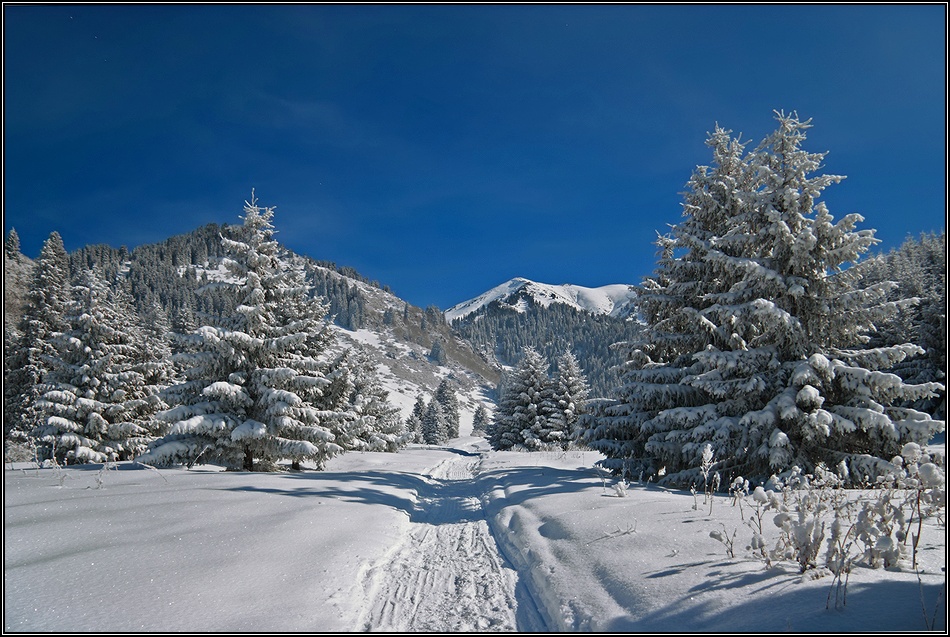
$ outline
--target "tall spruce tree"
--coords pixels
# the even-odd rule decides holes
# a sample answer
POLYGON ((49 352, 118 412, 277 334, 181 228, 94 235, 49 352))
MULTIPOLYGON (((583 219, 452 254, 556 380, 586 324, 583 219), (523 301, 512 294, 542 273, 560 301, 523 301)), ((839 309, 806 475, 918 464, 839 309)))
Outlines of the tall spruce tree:
MULTIPOLYGON (((889 346, 910 340, 926 350, 925 354, 901 362, 891 370, 908 382, 917 383, 933 381, 945 382, 946 374, 947 331, 946 314, 947 307, 946 284, 946 232, 921 234, 918 238, 908 238, 901 246, 878 258, 862 279, 863 285, 894 279, 898 285, 888 298, 902 303, 899 313, 880 325, 872 343, 876 346, 889 346)), ((937 396, 915 402, 914 406, 939 418, 946 417, 946 391, 937 396)))
POLYGON ((36 401, 45 390, 40 384, 58 356, 53 338, 69 329, 65 316, 70 297, 68 257, 59 233, 54 231, 44 243, 33 269, 32 282, 16 338, 10 346, 6 363, 4 389, 4 436, 22 439, 41 422, 41 415, 36 408, 36 401))
POLYGON ((495 413, 490 441, 494 449, 502 450, 521 447, 529 449, 538 449, 550 443, 560 442, 559 425, 553 400, 553 388, 548 372, 548 361, 532 348, 526 348, 519 364, 505 379, 499 388, 500 394, 499 405, 495 413))
POLYGON ((417 397, 410 415, 407 419, 405 427, 409 437, 407 442, 424 443, 424 437, 422 431, 422 424, 425 416, 426 408, 426 404, 424 396, 420 393, 417 397))
MULTIPOLYGON (((726 235, 748 212, 750 203, 745 193, 754 191, 754 173, 743 158, 746 144, 731 138, 731 132, 717 126, 705 142, 712 150, 713 160, 709 166, 697 166, 687 184, 682 211, 683 220, 672 228, 668 235, 657 237, 658 263, 653 276, 646 279, 639 288, 639 309, 649 329, 641 330, 638 340, 617 344, 618 349, 626 350, 618 387, 612 400, 599 401, 591 413, 583 417, 578 432, 582 441, 607 456, 601 464, 617 473, 635 472, 656 473, 663 466, 655 466, 643 447, 653 433, 648 424, 665 408, 701 405, 703 401, 700 391, 680 381, 700 370, 694 367, 693 354, 711 343, 710 326, 701 313, 715 302, 715 295, 726 293, 737 280, 737 273, 705 259, 715 241, 726 235)), ((739 246, 718 244, 725 254, 738 254, 739 246)))
POLYGON ((441 380, 433 399, 439 402, 445 419, 447 438, 451 439, 459 437, 460 408, 455 386, 448 378, 441 380))
POLYGON ((433 398, 428 404, 421 423, 421 430, 423 441, 427 444, 442 444, 448 439, 447 429, 447 425, 444 412, 439 401, 433 398))
POLYGON ((874 476, 887 469, 905 442, 925 443, 944 424, 899 403, 931 394, 942 387, 933 383, 909 385, 882 370, 921 350, 913 344, 871 349, 865 346, 876 322, 897 309, 884 298, 890 286, 887 282, 865 287, 856 286, 863 265, 858 260, 875 242, 872 230, 856 231, 861 215, 850 214, 835 223, 825 205, 816 201, 824 189, 843 177, 815 174, 824 156, 801 149, 810 122, 777 112, 778 129, 738 165, 722 161, 717 149, 714 168, 693 179, 684 212, 687 219, 659 242, 664 254, 656 274, 643 284, 641 295, 650 326, 643 341, 629 345, 619 395, 587 419, 583 439, 607 456, 604 466, 632 475, 662 476, 668 484, 685 485, 700 480, 703 448, 710 443, 724 473, 760 479, 796 466, 809 472, 819 464, 848 467, 851 476, 874 476))
POLYGON ((193 335, 196 351, 182 354, 189 365, 184 383, 175 389, 179 404, 159 416, 168 422, 168 432, 139 460, 156 464, 190 464, 198 460, 221 463, 230 468, 247 470, 266 469, 283 458, 298 464, 306 459, 322 470, 326 460, 344 449, 334 442, 333 428, 341 421, 356 418, 350 410, 323 409, 324 390, 331 382, 326 362, 321 359, 334 339, 325 318, 326 306, 310 295, 301 271, 282 260, 279 245, 274 239, 273 207, 260 208, 252 192, 251 200, 245 203, 243 225, 229 227, 231 236, 221 238, 228 255, 224 261, 233 281, 208 285, 227 288, 238 294, 235 314, 218 318, 214 324, 201 326, 193 335))
POLYGON ((473 422, 472 435, 486 437, 488 434, 491 418, 487 409, 483 403, 478 403, 473 416, 473 422))
POLYGON ((156 392, 148 386, 141 372, 143 334, 139 331, 130 296, 120 287, 110 288, 96 270, 86 270, 75 288, 75 297, 69 317, 71 328, 53 338, 59 353, 43 380, 44 392, 36 402, 42 418, 29 435, 44 449, 44 456, 69 463, 101 462, 130 459, 144 450, 152 438, 148 427, 156 403, 152 399, 156 392))
POLYGON ((553 380, 553 398, 555 410, 554 417, 557 423, 557 430, 562 447, 566 448, 571 440, 576 437, 578 420, 586 411, 586 404, 589 393, 589 388, 585 377, 576 357, 571 352, 567 352, 557 359, 556 370, 553 380))
POLYGON ((10 229, 4 247, 6 256, 13 261, 18 262, 21 260, 22 256, 20 252, 20 242, 18 234, 13 227, 10 229))
POLYGON ((344 350, 334 363, 335 369, 331 376, 332 382, 325 393, 329 401, 324 403, 323 407, 345 412, 352 412, 353 418, 338 419, 332 428, 336 437, 334 441, 345 450, 375 451, 394 452, 409 441, 397 408, 388 402, 388 393, 383 386, 377 373, 377 364, 367 352, 358 348, 344 350))

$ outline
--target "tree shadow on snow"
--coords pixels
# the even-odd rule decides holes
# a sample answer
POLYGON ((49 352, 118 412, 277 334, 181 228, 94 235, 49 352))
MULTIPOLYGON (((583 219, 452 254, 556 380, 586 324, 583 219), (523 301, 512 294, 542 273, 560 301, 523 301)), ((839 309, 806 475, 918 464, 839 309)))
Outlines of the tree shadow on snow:
POLYGON ((439 480, 402 472, 362 471, 358 472, 324 472, 280 474, 279 478, 293 484, 285 488, 242 485, 222 489, 228 491, 266 493, 297 498, 325 498, 370 505, 381 505, 405 512, 412 522, 435 524, 450 524, 485 519, 478 500, 478 489, 471 480, 439 480))
POLYGON ((416 475, 394 472, 367 471, 358 473, 343 472, 335 473, 302 473, 280 474, 280 478, 294 484, 290 484, 285 488, 242 485, 220 489, 224 491, 265 493, 296 498, 325 498, 372 505, 381 505, 402 511, 411 517, 415 513, 416 505, 410 496, 427 488, 425 481, 416 475), (399 495, 397 491, 406 491, 406 496, 399 495))
POLYGON ((804 632, 843 633, 873 627, 873 631, 946 631, 946 597, 942 584, 921 584, 908 580, 864 582, 856 581, 854 572, 847 590, 847 605, 836 608, 832 578, 828 577, 820 586, 800 584, 800 575, 784 572, 771 575, 763 572, 740 574, 723 583, 696 587, 681 599, 672 599, 662 608, 638 617, 619 617, 598 629, 606 632, 625 631, 719 632, 726 625, 734 632, 804 632), (733 595, 743 596, 742 587, 748 587, 748 601, 724 606, 720 595, 703 596, 703 592, 721 588, 735 588, 733 595), (763 585, 774 590, 765 595, 761 595, 763 585), (830 609, 826 607, 830 590, 831 594, 830 609), (923 604, 927 607, 926 619, 923 604))
POLYGON ((493 499, 498 506, 518 505, 528 500, 547 495, 575 493, 602 486, 600 479, 592 475, 590 471, 574 469, 565 469, 540 466, 536 467, 522 467, 493 470, 479 474, 476 479, 484 493, 497 486, 505 489, 505 495, 493 499))

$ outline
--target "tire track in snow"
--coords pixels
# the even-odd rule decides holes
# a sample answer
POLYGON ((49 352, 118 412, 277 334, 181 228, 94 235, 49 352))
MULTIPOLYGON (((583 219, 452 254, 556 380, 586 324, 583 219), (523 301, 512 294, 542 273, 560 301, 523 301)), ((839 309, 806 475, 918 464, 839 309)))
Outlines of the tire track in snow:
POLYGON ((544 624, 516 572, 499 552, 483 512, 475 478, 480 460, 471 456, 445 459, 429 471, 430 489, 422 493, 410 529, 403 542, 385 558, 369 569, 364 583, 369 601, 358 623, 366 631, 418 632, 463 632, 468 631, 535 632, 544 630, 544 624))

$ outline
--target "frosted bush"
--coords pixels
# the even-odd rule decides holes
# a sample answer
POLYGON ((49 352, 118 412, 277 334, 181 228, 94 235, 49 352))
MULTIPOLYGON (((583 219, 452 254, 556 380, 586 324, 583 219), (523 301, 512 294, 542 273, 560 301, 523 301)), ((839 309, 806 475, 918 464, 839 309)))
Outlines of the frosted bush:
POLYGON ((915 464, 920 460, 923 454, 920 446, 915 443, 911 442, 904 445, 901 451, 901 455, 907 464, 915 464))
POLYGON ((734 545, 737 533, 737 530, 733 530, 731 536, 727 531, 725 525, 721 523, 722 531, 714 530, 710 532, 709 536, 723 544, 726 549, 727 555, 731 558, 735 558, 734 545))
POLYGON ((922 465, 918 469, 918 474, 921 484, 925 488, 939 488, 945 486, 946 482, 946 477, 943 470, 934 463, 927 463, 922 465))
MULTIPOLYGON (((860 564, 873 568, 899 568, 909 560, 912 546, 914 568, 923 519, 942 516, 946 506, 945 472, 935 463, 916 464, 917 460, 930 459, 909 444, 892 463, 894 471, 875 483, 879 487, 863 497, 860 491, 844 489, 848 467, 838 466, 835 472, 820 464, 811 475, 795 467, 781 477, 773 476, 765 487, 759 485, 750 491, 743 477, 734 479, 729 488, 744 523, 753 533, 745 549, 769 567, 775 562, 786 561, 797 563, 800 572, 833 573, 839 586, 846 581, 853 565, 860 564), (750 506, 751 514, 746 516, 742 505, 750 506), (825 553, 823 561, 820 554, 824 545, 825 553)), ((728 538, 721 530, 710 535, 725 545, 728 538)))

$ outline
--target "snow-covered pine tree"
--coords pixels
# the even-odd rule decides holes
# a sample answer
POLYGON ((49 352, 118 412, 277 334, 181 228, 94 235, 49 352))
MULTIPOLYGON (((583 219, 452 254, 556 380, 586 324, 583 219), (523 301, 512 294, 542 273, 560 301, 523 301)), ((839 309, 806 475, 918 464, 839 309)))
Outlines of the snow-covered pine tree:
POLYGON ((181 354, 189 365, 184 383, 174 389, 179 403, 159 416, 169 423, 167 433, 139 460, 158 465, 216 462, 233 469, 267 469, 279 460, 310 461, 321 470, 327 459, 343 450, 334 441, 333 427, 341 421, 356 417, 351 411, 322 409, 323 390, 332 382, 325 355, 333 339, 323 302, 311 297, 300 270, 282 259, 278 242, 274 241, 273 207, 260 208, 252 191, 251 201, 245 203, 243 225, 229 227, 232 236, 221 238, 229 257, 223 260, 233 280, 209 285, 226 287, 237 293, 238 303, 234 315, 218 317, 214 325, 203 325, 192 335, 197 350, 181 354))
POLYGON ((4 298, 3 317, 5 345, 9 348, 19 335, 18 327, 23 314, 32 273, 33 263, 20 252, 20 242, 15 230, 11 229, 5 244, 3 274, 3 294, 4 298))
POLYGON ((522 446, 528 449, 538 449, 545 445, 560 441, 556 411, 553 401, 553 386, 547 370, 549 366, 547 360, 532 348, 526 348, 518 365, 506 378, 500 387, 499 405, 495 413, 491 442, 493 448, 503 450, 518 446, 522 446))
MULTIPOLYGON (((755 190, 754 174, 743 158, 746 144, 731 138, 731 132, 717 125, 705 142, 713 156, 711 164, 698 166, 687 183, 681 220, 667 235, 658 237, 658 263, 653 276, 646 278, 639 288, 639 309, 648 327, 640 332, 636 341, 616 343, 615 347, 625 352, 625 361, 620 367, 620 385, 612 398, 597 401, 578 423, 578 438, 607 457, 600 464, 611 470, 629 477, 645 474, 652 475, 663 467, 653 465, 653 457, 645 452, 645 444, 656 432, 655 416, 666 409, 702 405, 701 391, 679 381, 700 370, 693 359, 693 353, 703 349, 712 341, 711 326, 701 313, 737 281, 737 273, 705 259, 714 241, 724 236, 748 214, 751 203, 745 194, 755 190)), ((735 254, 742 248, 733 244, 717 246, 726 254, 735 254)))
POLYGON ((325 407, 354 413, 354 417, 350 419, 339 419, 331 429, 335 435, 335 442, 345 450, 376 451, 394 452, 407 443, 409 437, 401 420, 398 409, 388 402, 388 394, 378 376, 376 363, 364 350, 357 348, 348 348, 334 362, 335 369, 331 376, 332 384, 327 388, 326 397, 331 400, 325 407))
POLYGON ((460 407, 455 386, 449 379, 445 378, 440 383, 433 398, 440 403, 446 424, 447 439, 457 438, 459 434, 460 407))
POLYGON ((171 324, 166 313, 154 299, 145 312, 138 317, 138 330, 142 337, 135 370, 141 374, 144 380, 146 397, 141 409, 141 414, 148 414, 149 423, 147 427, 152 435, 157 437, 163 434, 163 423, 154 418, 156 414, 167 409, 168 405, 164 399, 164 392, 170 386, 181 382, 174 360, 171 342, 172 332, 171 324))
POLYGON ((44 392, 36 402, 41 418, 29 435, 43 451, 43 456, 68 463, 102 462, 128 459, 145 450, 152 437, 146 425, 151 421, 155 390, 147 386, 140 370, 143 334, 139 331, 130 296, 120 287, 110 288, 95 270, 85 270, 79 283, 74 288, 74 298, 68 317, 71 328, 53 338, 59 352, 43 381, 44 392))
POLYGON ((167 314, 157 302, 153 301, 141 316, 141 330, 144 336, 142 347, 144 360, 141 371, 148 385, 159 388, 163 388, 176 383, 176 370, 172 360, 173 353, 171 343, 172 327, 167 314))
MULTIPOLYGON (((185 303, 174 316, 174 318, 171 322, 172 332, 172 339, 173 345, 176 341, 173 335, 185 335, 192 334, 199 326, 194 308, 185 303)), ((190 269, 189 272, 194 272, 190 269)))
POLYGON ((473 423, 472 436, 476 436, 487 437, 491 420, 491 417, 487 409, 483 403, 478 403, 473 416, 473 423))
MULTIPOLYGON (((825 156, 801 149, 809 123, 777 112, 778 128, 745 160, 741 175, 755 177, 730 193, 738 205, 725 229, 715 226, 701 243, 693 243, 676 227, 664 247, 669 259, 642 290, 641 302, 661 309, 650 317, 647 343, 630 346, 621 394, 586 428, 585 439, 608 456, 607 467, 632 474, 665 475, 665 483, 683 485, 699 482, 702 450, 710 442, 724 474, 762 479, 796 465, 809 472, 820 462, 833 467, 844 461, 853 476, 873 476, 887 469, 889 461, 906 442, 925 443, 944 423, 898 405, 941 389, 937 384, 906 385, 896 375, 880 372, 921 349, 913 344, 867 350, 867 334, 882 317, 895 311, 895 304, 886 302, 887 283, 859 287, 860 258, 875 241, 872 230, 854 230, 862 218, 854 213, 835 223, 824 204, 815 202, 825 188, 843 178, 831 175, 812 176, 825 156), (683 317, 691 320, 682 329, 689 330, 689 348, 656 348, 658 330, 683 317), (691 282, 700 287, 695 303, 671 304, 664 293, 675 285, 691 282), (690 257, 710 267, 679 267, 690 257)), ((695 222, 695 210, 686 209, 685 227, 695 222)))
POLYGON ((408 442, 417 443, 424 443, 424 438, 422 431, 422 423, 424 419, 426 410, 426 404, 424 396, 420 393, 417 397, 410 415, 407 419, 405 427, 408 437, 408 442))
POLYGON ((553 441, 556 434, 561 443, 562 447, 566 448, 570 440, 576 438, 578 419, 585 413, 589 390, 588 384, 577 359, 572 352, 567 352, 557 359, 555 373, 553 379, 553 400, 555 409, 554 418, 558 424, 551 436, 553 441))
MULTIPOLYGON (((934 381, 944 382, 946 375, 946 310, 947 306, 946 287, 946 251, 945 232, 921 234, 919 238, 908 238, 901 246, 878 258, 861 279, 862 286, 893 279, 898 285, 888 298, 895 301, 913 299, 915 303, 903 305, 898 314, 880 325, 878 333, 873 337, 872 345, 885 346, 902 343, 908 340, 922 347, 927 353, 901 362, 892 370, 907 382, 918 383, 934 381)), ((941 392, 940 396, 917 402, 916 407, 938 418, 946 418, 946 392, 941 392)))
POLYGON ((20 252, 20 242, 18 234, 13 227, 10 229, 4 247, 6 256, 13 261, 18 262, 20 261, 22 256, 20 252))
POLYGON ((712 250, 710 258, 743 272, 743 280, 707 314, 712 322, 739 336, 731 352, 708 349, 695 357, 709 373, 710 386, 701 377, 694 383, 715 397, 738 394, 749 401, 738 422, 741 437, 717 451, 717 457, 727 457, 737 472, 748 474, 789 470, 794 465, 811 472, 819 462, 831 468, 845 462, 852 476, 876 476, 890 469, 889 462, 908 441, 924 445, 945 425, 921 412, 900 406, 943 389, 938 383, 909 384, 884 371, 922 349, 915 343, 868 349, 869 335, 883 319, 897 312, 898 304, 885 299, 892 282, 861 286, 862 257, 876 241, 873 230, 856 230, 862 215, 849 213, 836 223, 823 202, 816 202, 824 189, 844 177, 816 174, 825 156, 801 149, 811 122, 777 112, 778 127, 749 158, 759 181, 748 223, 731 231, 731 237, 756 233, 758 240, 737 259, 712 250))
POLYGON ((518 434, 511 425, 511 417, 519 400, 519 396, 513 391, 513 386, 516 381, 515 370, 507 370, 502 373, 497 389, 498 403, 488 428, 487 437, 493 449, 498 450, 506 450, 521 444, 522 440, 518 434))
POLYGON ((448 439, 446 419, 440 403, 434 397, 428 404, 422 420, 421 427, 422 436, 424 444, 442 444, 448 439))
POLYGON ((68 257, 59 233, 54 231, 44 243, 34 266, 28 298, 19 326, 17 338, 10 344, 9 354, 5 363, 4 394, 4 438, 25 439, 26 435, 42 422, 36 407, 36 401, 45 390, 41 386, 44 376, 58 356, 53 340, 56 335, 65 332, 68 327, 65 315, 70 298, 68 257))

